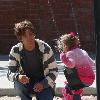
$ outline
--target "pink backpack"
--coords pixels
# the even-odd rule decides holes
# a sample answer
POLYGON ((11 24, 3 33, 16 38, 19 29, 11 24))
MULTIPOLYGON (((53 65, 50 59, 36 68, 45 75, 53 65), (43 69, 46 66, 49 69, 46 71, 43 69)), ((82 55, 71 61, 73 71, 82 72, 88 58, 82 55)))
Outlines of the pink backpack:
POLYGON ((77 67, 77 72, 80 79, 83 83, 92 85, 95 79, 95 75, 93 71, 92 67, 88 66, 83 67, 85 66, 82 67, 82 66, 78 68, 77 67))

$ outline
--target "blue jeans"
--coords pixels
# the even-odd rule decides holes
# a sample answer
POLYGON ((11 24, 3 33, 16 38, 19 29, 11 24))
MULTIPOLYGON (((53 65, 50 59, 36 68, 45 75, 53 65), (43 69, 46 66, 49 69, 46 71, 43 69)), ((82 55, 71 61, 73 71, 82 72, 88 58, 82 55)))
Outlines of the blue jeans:
POLYGON ((20 96, 21 100, 32 100, 32 94, 35 94, 37 100, 53 100, 53 93, 51 87, 45 89, 41 92, 37 92, 37 93, 33 91, 35 90, 31 89, 34 87, 29 87, 20 83, 21 82, 15 81, 14 84, 15 89, 16 89, 19 96, 20 96))

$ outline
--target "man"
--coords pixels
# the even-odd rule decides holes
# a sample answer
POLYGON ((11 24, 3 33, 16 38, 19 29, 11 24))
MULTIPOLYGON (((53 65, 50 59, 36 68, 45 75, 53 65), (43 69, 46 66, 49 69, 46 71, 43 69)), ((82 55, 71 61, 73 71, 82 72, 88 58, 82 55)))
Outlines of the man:
POLYGON ((16 36, 19 41, 19 42, 17 45, 13 46, 10 52, 9 56, 8 69, 8 73, 7 75, 9 80, 14 81, 14 86, 15 88, 18 92, 18 94, 21 98, 21 100, 32 100, 31 94, 35 94, 37 100, 53 100, 54 93, 53 95, 53 93, 54 83, 58 74, 58 70, 57 66, 52 49, 51 48, 48 44, 41 40, 37 39, 35 39, 35 35, 34 28, 31 22, 27 20, 20 22, 16 24, 14 29, 15 33, 16 36))

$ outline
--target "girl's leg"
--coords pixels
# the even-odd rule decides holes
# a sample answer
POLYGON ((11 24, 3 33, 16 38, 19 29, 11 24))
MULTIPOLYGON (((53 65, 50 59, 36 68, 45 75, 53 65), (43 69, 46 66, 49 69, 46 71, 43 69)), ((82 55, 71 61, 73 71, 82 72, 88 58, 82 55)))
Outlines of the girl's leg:
POLYGON ((73 92, 73 100, 81 100, 81 97, 83 93, 83 89, 78 89, 80 90, 75 90, 71 91, 73 92))
POLYGON ((72 91, 68 86, 66 83, 65 90, 66 88, 66 93, 71 94, 69 95, 73 95, 72 91))
POLYGON ((73 100, 81 100, 81 98, 80 94, 74 94, 73 96, 73 100))

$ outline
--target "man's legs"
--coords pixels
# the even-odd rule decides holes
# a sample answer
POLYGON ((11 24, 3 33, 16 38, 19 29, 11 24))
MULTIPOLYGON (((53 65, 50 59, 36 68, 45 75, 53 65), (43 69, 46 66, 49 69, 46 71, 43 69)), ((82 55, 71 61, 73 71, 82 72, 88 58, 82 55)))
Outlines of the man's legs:
POLYGON ((36 96, 37 100, 53 100, 53 90, 51 88, 47 88, 42 91, 43 92, 36 93, 36 96))
POLYGON ((32 97, 30 96, 30 92, 24 85, 17 81, 15 81, 14 86, 17 91, 18 95, 20 96, 21 100, 32 100, 32 97))

